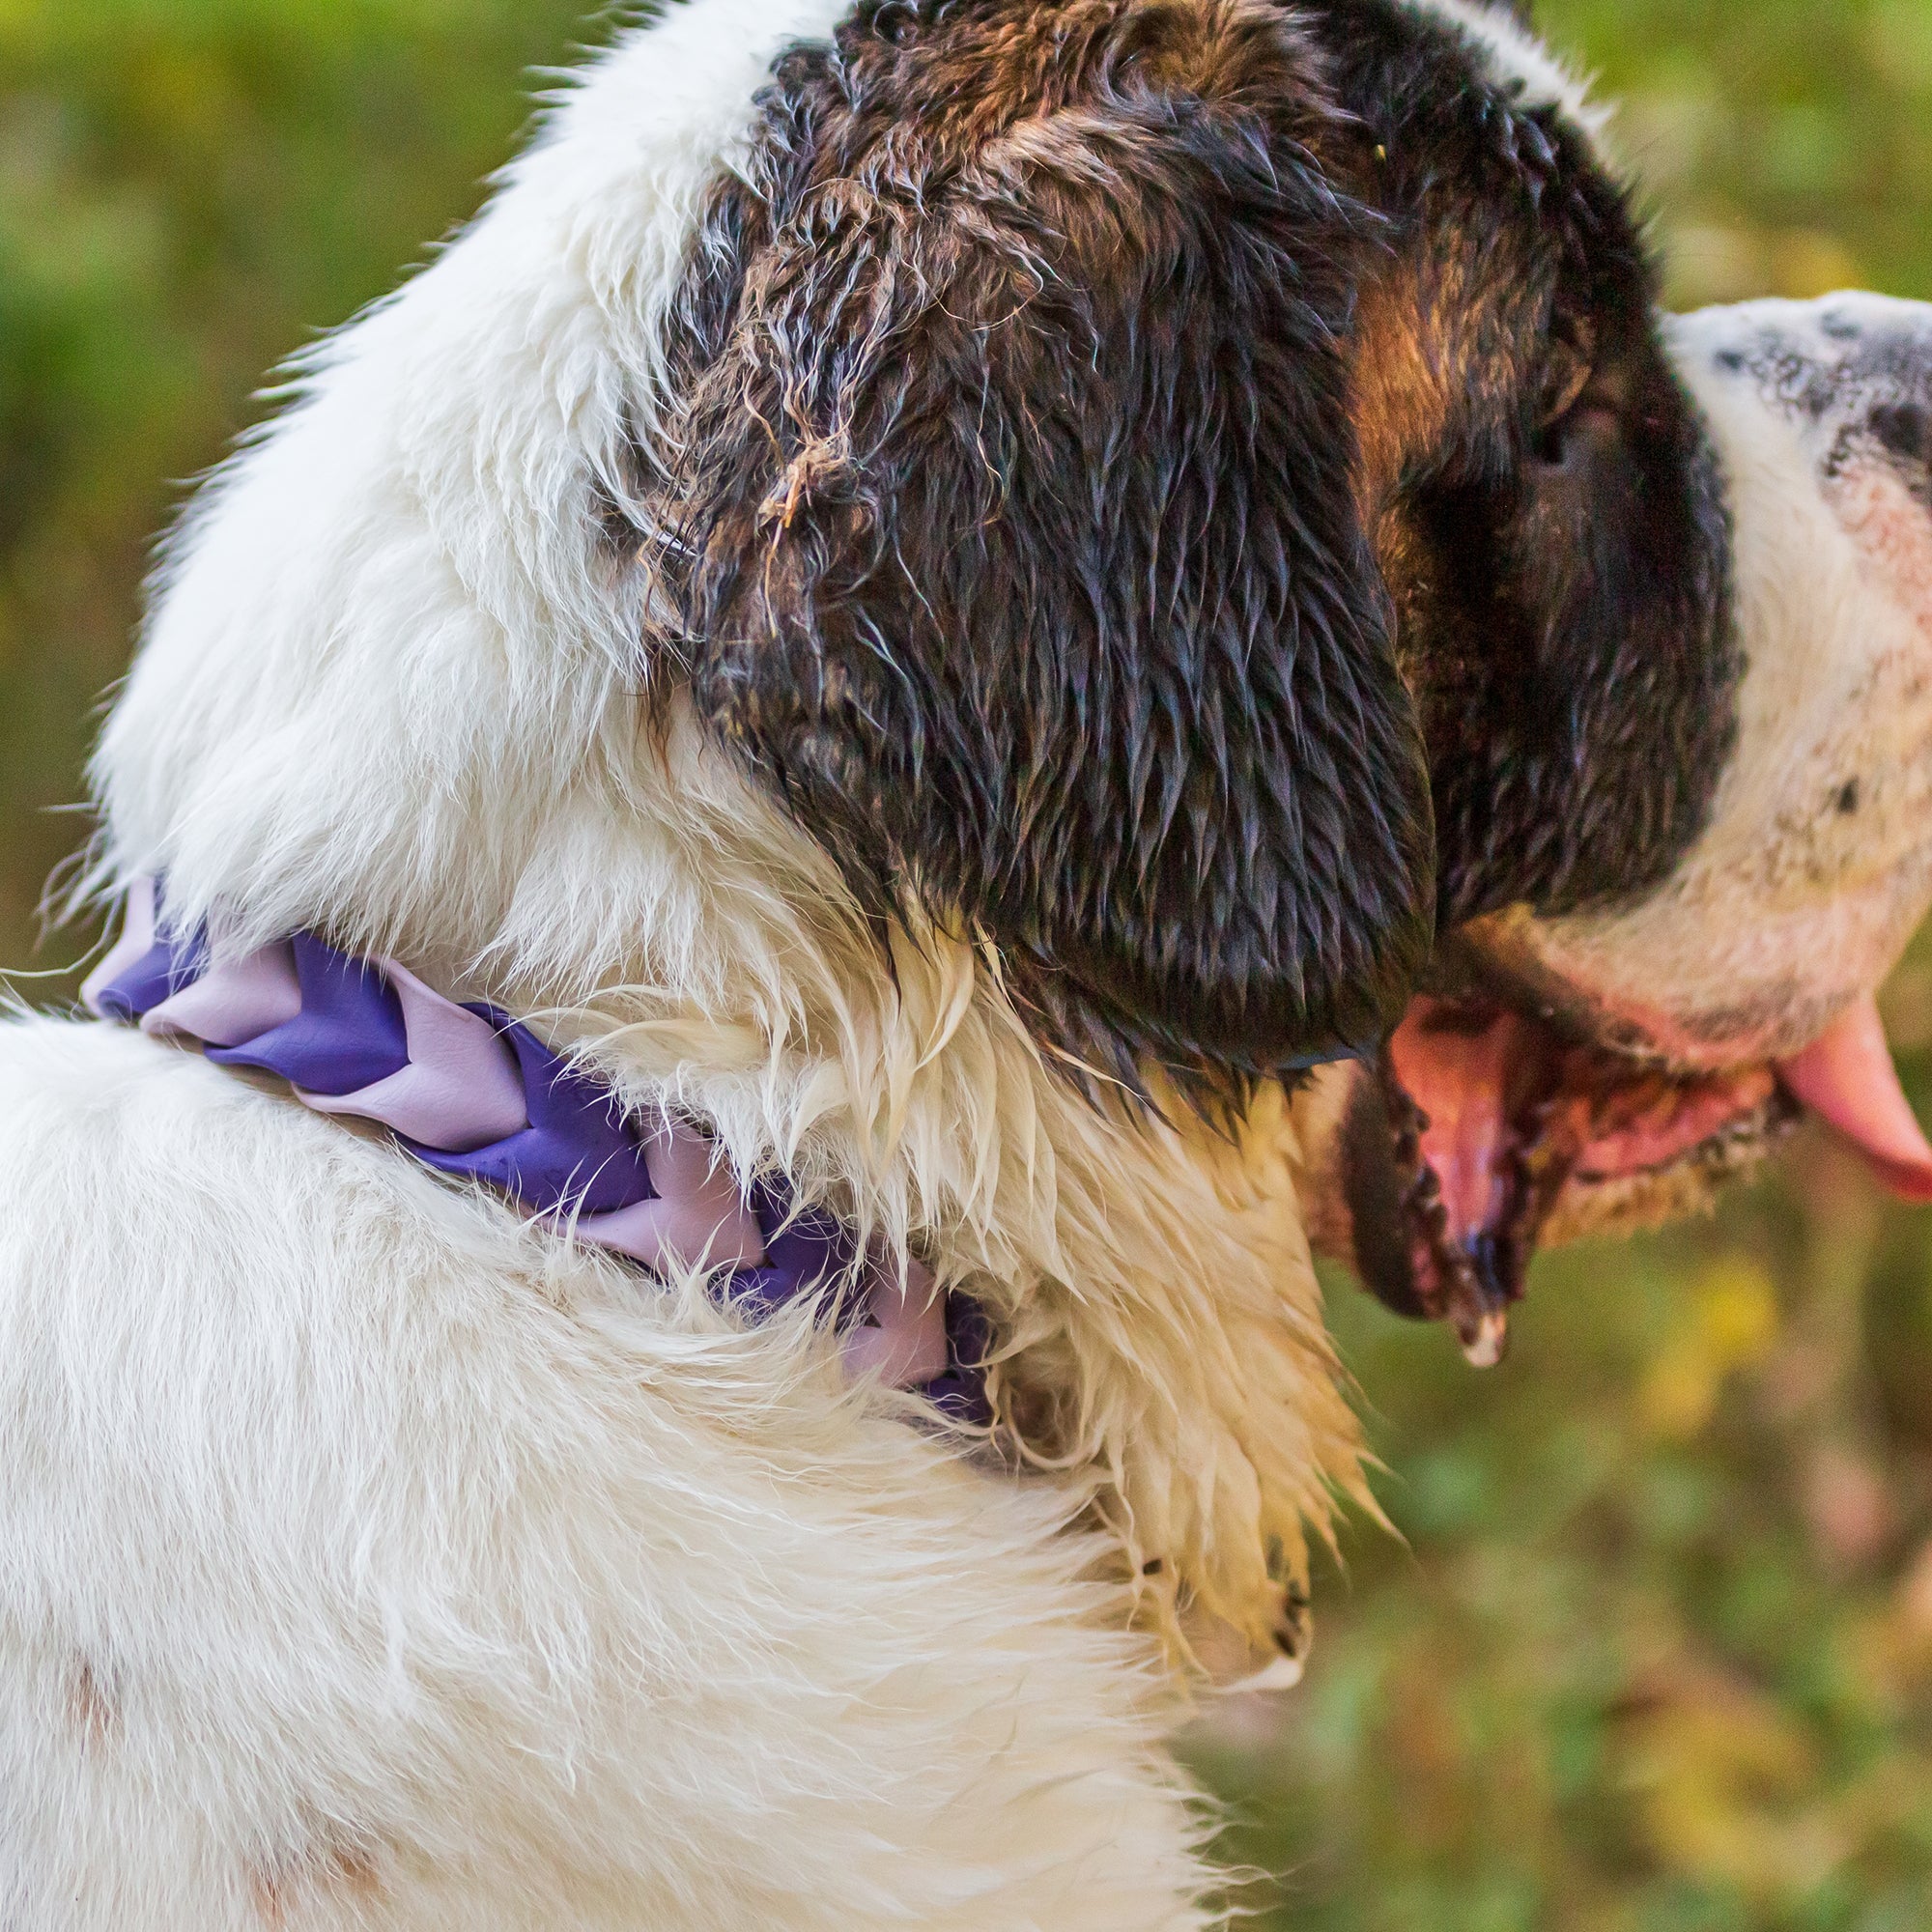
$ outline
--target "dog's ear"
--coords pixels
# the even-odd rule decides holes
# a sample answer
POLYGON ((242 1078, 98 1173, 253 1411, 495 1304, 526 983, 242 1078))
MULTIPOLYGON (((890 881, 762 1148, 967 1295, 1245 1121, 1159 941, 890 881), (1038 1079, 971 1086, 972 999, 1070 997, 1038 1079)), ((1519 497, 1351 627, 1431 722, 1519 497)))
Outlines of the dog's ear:
POLYGON ((716 217, 743 277, 711 321, 684 441, 682 615, 700 712, 779 792, 877 911, 911 898, 996 943, 1010 984, 1056 1042, 1122 1068, 1151 1056, 1190 1071, 1269 1072, 1370 1044, 1391 1025, 1433 931, 1434 844, 1424 750, 1391 648, 1391 614, 1360 525, 1346 344, 1365 219, 1334 193, 1279 85, 1234 86, 1213 100, 1122 67, 1099 108, 1029 118, 966 153, 947 153, 944 114, 899 112, 882 133, 854 114, 849 65, 834 85, 802 54, 779 74, 772 172, 716 217))

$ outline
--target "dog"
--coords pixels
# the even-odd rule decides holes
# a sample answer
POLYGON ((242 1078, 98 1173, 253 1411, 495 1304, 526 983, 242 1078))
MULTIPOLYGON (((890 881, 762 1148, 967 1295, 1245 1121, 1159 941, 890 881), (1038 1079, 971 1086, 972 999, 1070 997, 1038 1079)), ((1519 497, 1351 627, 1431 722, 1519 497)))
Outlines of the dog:
POLYGON ((1362 1482, 1309 1243, 1493 1360, 1536 1243, 1685 1210, 1808 1109, 1921 1198, 1932 1164, 1887 1058, 1872 993, 1932 898, 1932 312, 1865 296, 1661 319, 1655 267, 1591 105, 1513 8, 1436 0, 682 0, 590 62, 471 227, 300 366, 282 412, 202 489, 172 541, 95 766, 103 830, 81 896, 130 906, 88 1017, 17 1014, 0 1036, 0 1917, 11 1928, 1026 1927, 1175 1932, 1212 1920, 1204 1814, 1164 1747, 1194 1675, 1283 1682, 1306 1646, 1305 1549, 1362 1482), (810 1219, 844 1261, 780 1306, 746 1296, 709 1232, 623 1257, 605 1215, 658 1208, 674 1163, 756 1256, 810 1219), (626 1134, 540 1203, 508 1155, 567 1090, 576 1132, 626 1134), (400 1026, 406 1051, 331 1084, 283 1036, 327 1020, 337 1061, 400 1026), (634 1202, 592 1200, 608 1155, 637 1168, 634 1202))

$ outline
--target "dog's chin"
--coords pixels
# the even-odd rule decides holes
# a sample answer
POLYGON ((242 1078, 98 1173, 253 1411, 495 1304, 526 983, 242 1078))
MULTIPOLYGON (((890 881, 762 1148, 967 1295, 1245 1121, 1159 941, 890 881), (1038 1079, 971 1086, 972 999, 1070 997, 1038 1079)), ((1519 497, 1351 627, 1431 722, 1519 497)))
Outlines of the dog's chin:
POLYGON ((1689 1067, 1619 1031, 1614 1046, 1589 1028, 1587 1012, 1530 998, 1506 977, 1465 957, 1413 1003, 1378 1061, 1326 1071, 1302 1102, 1307 1219, 1317 1248, 1350 1266, 1383 1302, 1403 1315, 1451 1323, 1471 1361, 1485 1367, 1502 1358, 1511 1308, 1521 1296, 1537 1248, 1660 1225, 1706 1208, 1722 1182, 1749 1172, 1808 1114, 1816 1114, 1862 1155, 1881 1180, 1908 1200, 1932 1200, 1932 1153, 1900 1090, 1872 999, 1854 1002, 1811 1043, 1788 1058, 1689 1067))

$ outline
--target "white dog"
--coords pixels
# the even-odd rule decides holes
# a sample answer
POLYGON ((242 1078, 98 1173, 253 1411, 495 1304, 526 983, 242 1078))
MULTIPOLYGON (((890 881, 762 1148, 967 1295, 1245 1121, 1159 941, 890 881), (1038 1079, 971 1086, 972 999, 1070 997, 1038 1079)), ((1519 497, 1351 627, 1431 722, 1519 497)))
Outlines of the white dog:
POLYGON ((1304 1641, 1304 1539, 1360 1481, 1303 1232, 1492 1358, 1537 1238, 1680 1207, 1809 1103, 1915 1191, 1932 1168, 1886 1061, 1869 996, 1932 895, 1923 753, 1932 724, 1932 316, 1863 298, 1657 323, 1651 272, 1577 93, 1507 13, 1453 0, 686 0, 592 65, 472 228, 305 367, 290 407, 207 487, 173 544, 139 659, 99 751, 100 893, 132 889, 131 929, 95 982, 100 1020, 19 1017, 0 1054, 0 1922, 12 1932, 306 1927, 1183 1928, 1208 1922, 1201 1817, 1163 1750, 1178 1667, 1292 1676, 1304 1641), (563 1093, 605 1151, 544 1194, 521 1147, 563 1093), (743 1288, 804 1227, 836 1260, 777 1309, 743 1288))

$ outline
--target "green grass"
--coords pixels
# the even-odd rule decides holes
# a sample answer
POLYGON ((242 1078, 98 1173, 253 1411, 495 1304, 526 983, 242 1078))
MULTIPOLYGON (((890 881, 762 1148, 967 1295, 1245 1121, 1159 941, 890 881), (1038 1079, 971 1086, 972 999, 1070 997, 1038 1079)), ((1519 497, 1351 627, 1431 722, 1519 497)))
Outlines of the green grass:
MULTIPOLYGON (((1876 1202, 1861 1177, 1823 1145, 1801 1141, 1776 1182, 1735 1197, 1716 1222, 1633 1244, 1545 1259, 1508 1365, 1476 1378, 1439 1333, 1406 1328, 1338 1283, 1332 1316, 1388 1472, 1378 1486, 1403 1541, 1358 1525, 1318 1593, 1318 1644, 1308 1684, 1272 1718, 1239 1710, 1200 1752, 1241 1814, 1227 1849, 1258 1872, 1238 1895, 1263 1920, 1330 1932, 1922 1932, 1932 1916, 1932 1226, 1876 1202)), ((395 270, 468 213, 525 125, 531 75, 590 36, 571 0, 0 0, 0 958, 51 971, 69 965, 83 935, 35 943, 40 886, 86 829, 73 815, 93 706, 124 664, 150 542, 181 492, 255 414, 250 392, 272 363, 391 285, 395 270)), ((1613 138, 1645 174, 1680 302, 1861 283, 1932 298, 1932 0, 1550 0, 1541 11, 1553 39, 1625 101, 1613 138)), ((1903 968, 1887 998, 1910 1083, 1932 1101, 1932 953, 1903 968)))

